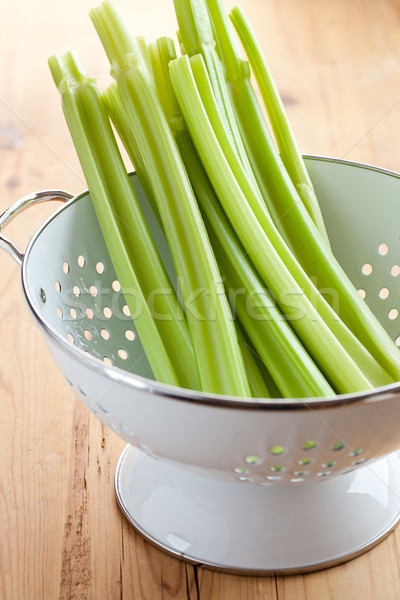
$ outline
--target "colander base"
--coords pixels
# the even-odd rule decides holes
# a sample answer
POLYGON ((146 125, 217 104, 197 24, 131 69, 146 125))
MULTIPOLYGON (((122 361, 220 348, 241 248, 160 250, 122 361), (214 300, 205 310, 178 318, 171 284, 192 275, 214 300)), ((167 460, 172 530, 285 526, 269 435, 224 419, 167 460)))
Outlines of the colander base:
POLYGON ((151 456, 134 447, 128 445, 120 457, 115 474, 115 485, 118 502, 126 517, 145 538, 163 550, 183 560, 221 570, 252 574, 266 574, 302 572, 322 569, 356 557, 374 546, 387 536, 400 519, 400 459, 398 453, 394 453, 347 474, 310 484, 267 486, 249 485, 210 478, 192 471, 180 463, 174 463, 151 456))

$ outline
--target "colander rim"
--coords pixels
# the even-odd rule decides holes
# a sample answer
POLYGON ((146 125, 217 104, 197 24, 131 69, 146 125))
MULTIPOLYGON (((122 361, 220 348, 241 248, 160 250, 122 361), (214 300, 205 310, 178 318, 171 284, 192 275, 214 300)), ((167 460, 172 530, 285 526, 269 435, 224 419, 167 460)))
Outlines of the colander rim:
MULTIPOLYGON (((235 397, 192 390, 158 382, 129 372, 113 365, 107 365, 96 358, 88 355, 78 347, 72 344, 44 320, 31 299, 26 282, 27 278, 27 266, 31 250, 42 233, 50 223, 73 204, 89 194, 89 190, 84 190, 67 202, 46 219, 33 235, 28 244, 21 264, 21 278, 23 294, 27 305, 39 326, 52 340, 70 354, 89 364, 96 370, 101 372, 112 379, 122 381, 135 389, 174 400, 211 405, 217 407, 257 410, 295 410, 324 409, 347 405, 382 401, 400 393, 400 382, 396 382, 370 390, 324 397, 298 398, 270 398, 266 399, 235 397)), ((364 163, 336 158, 306 154, 303 158, 319 161, 356 167, 394 177, 400 180, 400 174, 386 169, 364 163)), ((128 176, 135 176, 137 172, 131 171, 128 176)))

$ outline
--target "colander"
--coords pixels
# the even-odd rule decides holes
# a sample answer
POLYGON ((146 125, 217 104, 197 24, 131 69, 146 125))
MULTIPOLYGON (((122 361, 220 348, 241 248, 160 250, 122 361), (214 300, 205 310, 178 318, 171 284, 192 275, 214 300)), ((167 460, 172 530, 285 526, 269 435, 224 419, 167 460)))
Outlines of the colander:
MULTIPOLYGON (((27 305, 68 385, 94 414, 128 443, 116 467, 115 484, 118 501, 127 518, 146 538, 174 556, 217 569, 257 574, 301 572, 338 564, 371 548, 391 531, 400 518, 400 463, 397 449, 400 445, 400 382, 365 393, 341 395, 327 399, 283 400, 245 399, 201 393, 155 382, 124 298, 135 290, 121 290, 100 231, 88 191, 74 198, 65 192, 47 191, 24 198, 0 216, 0 230, 26 206, 54 198, 69 200, 40 227, 23 253, 1 234, 0 243, 22 266, 22 286, 27 305)), ((400 269, 400 175, 360 164, 318 157, 306 157, 307 166, 317 191, 334 252, 351 279, 396 343, 400 343, 399 293, 400 269)), ((130 178, 171 278, 176 279, 167 244, 135 174, 130 178)))

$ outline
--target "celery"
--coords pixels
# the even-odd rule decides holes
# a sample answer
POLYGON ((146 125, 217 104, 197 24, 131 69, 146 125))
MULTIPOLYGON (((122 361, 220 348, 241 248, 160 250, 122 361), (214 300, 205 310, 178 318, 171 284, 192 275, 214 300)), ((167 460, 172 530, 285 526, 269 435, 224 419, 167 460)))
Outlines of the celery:
POLYGON ((136 314, 135 325, 156 380, 174 385, 198 386, 198 377, 189 336, 181 311, 177 306, 170 284, 145 223, 117 147, 106 112, 95 84, 87 75, 74 54, 69 53, 64 56, 55 55, 49 59, 49 65, 56 85, 61 93, 64 112, 87 182, 93 203, 117 276, 126 295, 126 300, 132 314, 136 314), (165 321, 155 321, 146 300, 153 288, 166 290, 155 308, 164 315, 170 314, 170 319, 165 321), (174 349, 177 337, 184 345, 185 355, 178 354, 174 349))
POLYGON ((185 125, 182 121, 182 116, 172 88, 168 70, 168 62, 176 58, 173 42, 167 38, 162 38, 150 46, 150 50, 157 89, 166 117, 170 124, 197 198, 200 204, 204 220, 223 276, 229 299, 233 292, 233 310, 237 313, 249 336, 272 376, 274 380, 286 397, 301 397, 330 395, 334 392, 308 355, 263 288, 261 283, 221 208, 185 125), (255 308, 253 299, 256 294, 262 305, 255 308), (249 314, 249 310, 258 313, 255 319, 249 314))
POLYGON ((336 317, 335 313, 327 313, 327 324, 321 317, 288 270, 260 224, 236 180, 224 155, 205 111, 195 84, 188 57, 184 56, 170 62, 170 73, 174 90, 185 121, 203 164, 221 204, 240 240, 267 287, 274 293, 279 307, 317 364, 334 387, 339 391, 353 391, 372 388, 373 386, 338 341, 329 328, 333 327, 336 317))
POLYGON ((262 362, 259 359, 254 350, 249 343, 239 323, 236 321, 236 330, 239 344, 242 354, 253 397, 262 399, 274 397, 275 398, 280 397, 281 393, 270 378, 267 385, 267 373, 262 362))
MULTIPOLYGON (((332 303, 340 318, 371 354, 396 381, 400 378, 400 352, 357 292, 325 243, 325 239, 316 227, 302 202, 298 202, 298 195, 273 144, 250 82, 248 71, 244 66, 245 62, 238 55, 237 48, 222 19, 215 21, 214 26, 222 40, 220 45, 228 77, 231 77, 230 88, 236 112, 257 179, 277 227, 294 252, 298 260, 308 275, 314 279, 319 290, 329 290, 339 298, 337 305, 332 303)), ((239 9, 233 9, 232 18, 241 35, 248 41, 248 35, 243 32, 244 25, 239 9)), ((216 5, 215 0, 208 0, 210 6, 214 6, 214 14, 220 14, 220 7, 216 5)), ((326 298, 331 302, 329 293, 326 298)))
POLYGON ((242 162, 250 179, 254 177, 238 128, 231 103, 221 63, 215 48, 215 42, 205 0, 174 0, 175 10, 179 26, 179 35, 184 51, 190 56, 197 54, 202 55, 208 70, 221 115, 226 129, 238 156, 242 162))
POLYGON ((204 391, 239 396, 251 395, 228 303, 223 291, 219 272, 187 174, 151 81, 137 54, 129 36, 112 4, 106 1, 90 13, 92 19, 112 66, 112 71, 128 116, 128 124, 136 136, 153 188, 166 237, 169 244, 177 273, 190 331, 192 335, 201 384, 204 391))
MULTIPOLYGON (((257 43, 240 8, 235 7, 230 15, 253 69, 275 136, 282 160, 303 203, 325 240, 329 244, 328 238, 317 198, 303 159, 300 152, 282 102, 265 60, 257 43)), ((243 74, 248 72, 247 62, 243 61, 225 10, 221 0, 206 0, 217 41, 227 69, 227 78, 229 82, 243 78, 243 74)))
POLYGON ((134 167, 146 195, 157 218, 160 221, 158 209, 153 196, 153 192, 151 184, 149 180, 145 165, 136 138, 132 135, 126 135, 126 127, 127 117, 125 108, 120 97, 116 83, 114 82, 100 95, 106 107, 108 113, 115 127, 118 134, 122 141, 134 167))
MULTIPOLYGON (((231 170, 249 204, 265 233, 269 238, 275 249, 309 300, 315 299, 319 292, 296 260, 277 231, 257 188, 253 186, 246 176, 244 169, 232 148, 217 107, 207 72, 201 56, 197 55, 190 59, 191 68, 198 90, 211 125, 231 170)), ((332 308, 321 299, 318 307, 318 311, 326 323, 330 324, 332 331, 374 386, 383 385, 394 381, 362 345, 338 317, 332 321, 332 308)), ((325 249, 324 255, 330 258, 333 264, 341 270, 337 262, 329 250, 325 249)), ((349 286, 354 290, 353 286, 343 274, 349 286)), ((307 215, 307 219, 310 224, 311 218, 307 215)), ((315 226, 311 224, 314 232, 316 232, 315 226)), ((358 302, 360 299, 356 291, 358 302)))

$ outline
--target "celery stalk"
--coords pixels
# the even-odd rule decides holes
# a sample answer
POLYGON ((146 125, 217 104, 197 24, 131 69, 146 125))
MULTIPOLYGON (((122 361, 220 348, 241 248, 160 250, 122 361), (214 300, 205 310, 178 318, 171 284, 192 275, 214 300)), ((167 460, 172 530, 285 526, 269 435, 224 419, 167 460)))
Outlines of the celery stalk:
POLYGON ((135 133, 152 185, 166 236, 178 276, 189 327, 193 340, 201 384, 204 391, 238 396, 250 396, 251 394, 228 303, 223 291, 219 272, 187 174, 153 86, 135 51, 116 11, 110 2, 105 2, 89 13, 112 65, 112 73, 116 80, 129 120, 129 125, 135 133), (121 54, 118 49, 119 43, 124 50, 121 54), (120 40, 117 45, 113 40, 120 40))
MULTIPOLYGON (((331 290, 339 299, 338 303, 332 302, 330 293, 327 297, 340 318, 371 354, 396 381, 400 378, 400 353, 386 332, 357 292, 327 246, 325 238, 318 230, 304 206, 298 199, 298 195, 273 144, 248 76, 233 40, 226 32, 224 23, 220 21, 215 26, 223 41, 221 45, 227 72, 232 77, 230 88, 237 116, 241 124, 241 131, 246 141, 246 145, 259 184, 277 227, 295 254, 301 265, 308 275, 314 279, 319 290, 331 290)), ((242 31, 244 26, 238 9, 234 9, 232 16, 235 25, 246 38, 242 31)), ((216 6, 215 0, 208 0, 210 6, 216 6)))
MULTIPOLYGON (((319 230, 325 241, 329 244, 324 222, 311 180, 307 171, 285 111, 282 101, 260 49, 250 29, 244 29, 248 25, 240 8, 235 7, 230 15, 256 77, 261 93, 272 127, 282 160, 303 203, 319 230)), ((239 80, 248 75, 248 62, 241 59, 240 52, 227 14, 221 0, 206 0, 213 26, 214 33, 226 68, 228 81, 239 80)))
MULTIPOLYGON (((221 119, 206 69, 201 56, 197 55, 190 58, 190 64, 197 88, 213 130, 230 167, 242 191, 265 233, 269 238, 275 249, 310 301, 318 295, 318 291, 293 255, 276 229, 257 187, 253 186, 247 178, 243 168, 232 148, 221 119)), ((331 328, 333 332, 374 386, 383 385, 394 381, 388 374, 362 345, 348 329, 342 321, 336 318, 331 328)), ((357 295, 357 300, 361 301, 358 295, 329 250, 326 247, 323 256, 328 258, 336 269, 338 273, 342 273, 345 283, 338 277, 337 287, 341 292, 346 282, 349 289, 357 295)), ((317 309, 327 324, 332 321, 332 310, 324 301, 317 309)), ((313 232, 319 235, 308 214, 305 218, 311 226, 313 232)), ((375 319, 371 313, 370 318, 375 319)), ((303 254, 307 252, 303 249, 303 254)))
POLYGON ((167 306, 156 306, 165 314, 168 309, 172 313, 168 328, 173 339, 168 340, 162 335, 163 329, 158 326, 165 323, 154 320, 147 302, 148 286, 144 286, 143 271, 152 283, 160 289, 171 288, 144 221, 117 147, 106 112, 93 79, 89 78, 75 55, 69 52, 64 56, 54 55, 48 61, 56 85, 61 93, 63 110, 85 175, 93 203, 117 276, 126 295, 126 300, 132 314, 136 314, 135 325, 145 352, 157 380, 174 385, 181 384, 173 367, 171 350, 177 336, 182 339, 188 354, 188 359, 185 366, 192 375, 192 382, 187 375, 183 380, 188 384, 198 381, 189 337, 172 297, 167 295, 167 306), (134 291, 137 301, 133 295, 128 290, 134 291))
POLYGON ((188 57, 184 56, 170 62, 170 71, 173 88, 186 123, 203 164, 221 204, 240 240, 267 287, 275 295, 279 307, 300 339, 333 386, 340 392, 361 390, 373 387, 368 379, 360 370, 330 330, 336 318, 332 314, 326 324, 286 267, 260 224, 236 180, 222 151, 208 118, 196 87, 188 57))
POLYGON ((235 151, 242 162, 250 179, 254 177, 238 128, 233 110, 220 60, 216 51, 214 38, 205 0, 174 0, 175 11, 179 26, 179 33, 185 53, 191 56, 199 53, 203 56, 225 127, 231 139, 235 151))
MULTIPOLYGON (((263 367, 262 361, 258 362, 258 357, 246 338, 244 333, 239 323, 236 321, 236 329, 239 345, 243 358, 253 397, 263 399, 272 397, 277 398, 281 396, 281 395, 277 387, 273 385, 270 389, 264 378, 265 371, 263 368, 264 374, 260 371, 263 367)), ((269 385, 274 382, 268 381, 269 385)))
MULTIPOLYGON (((316 194, 298 146, 291 126, 274 80, 257 41, 244 14, 239 7, 235 7, 231 13, 231 19, 239 36, 253 71, 266 109, 270 120, 280 154, 284 164, 308 212, 324 239, 328 242, 328 237, 316 194)), ((220 0, 207 0, 211 6, 220 0)))
POLYGON ((183 121, 179 106, 173 92, 168 69, 169 62, 176 58, 173 42, 167 38, 160 38, 150 49, 157 90, 167 118, 171 125, 172 130, 202 211, 204 220, 223 276, 229 300, 233 291, 233 308, 240 316, 252 341, 278 386, 282 388, 285 397, 301 397, 331 395, 333 391, 306 352, 265 291, 249 260, 244 254, 243 248, 237 239, 219 203, 183 121), (253 295, 258 295, 262 307, 254 308, 253 295), (249 310, 258 312, 256 320, 250 316, 249 310), (233 271, 233 275, 229 279, 229 271, 233 271))
POLYGON ((101 95, 103 102, 120 138, 123 143, 134 168, 154 212, 160 222, 160 219, 157 206, 154 199, 152 187, 148 177, 146 169, 136 138, 132 135, 126 135, 126 129, 125 124, 127 120, 126 111, 120 97, 116 83, 114 81, 101 95))

